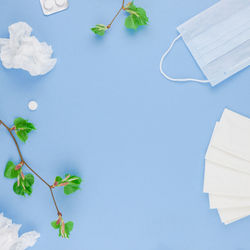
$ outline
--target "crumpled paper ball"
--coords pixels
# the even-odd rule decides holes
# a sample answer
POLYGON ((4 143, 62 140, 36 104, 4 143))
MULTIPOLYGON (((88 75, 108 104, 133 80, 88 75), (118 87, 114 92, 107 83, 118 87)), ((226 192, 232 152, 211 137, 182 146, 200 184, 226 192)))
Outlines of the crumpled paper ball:
POLYGON ((26 233, 25 233, 20 237, 18 236, 18 232, 21 227, 21 225, 13 224, 11 220, 3 216, 3 214, 0 214, 0 249, 3 250, 25 250, 26 248, 34 246, 37 240, 40 236, 40 234, 34 231, 26 233))
POLYGON ((52 47, 45 42, 40 42, 35 36, 31 36, 32 29, 27 23, 23 22, 18 22, 9 26, 9 39, 4 38, 0 39, 0 58, 4 67, 8 69, 14 68, 17 69, 22 69, 28 71, 32 76, 43 75, 47 73, 53 69, 55 65, 57 60, 55 58, 51 58, 53 52, 52 47))

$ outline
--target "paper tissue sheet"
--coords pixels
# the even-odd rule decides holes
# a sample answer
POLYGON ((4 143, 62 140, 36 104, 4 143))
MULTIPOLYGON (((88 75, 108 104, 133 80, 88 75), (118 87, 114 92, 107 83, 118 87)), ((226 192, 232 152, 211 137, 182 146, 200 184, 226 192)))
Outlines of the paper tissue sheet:
POLYGON ((9 26, 9 39, 4 38, 0 39, 0 58, 4 67, 8 69, 14 68, 15 69, 22 69, 28 71, 32 76, 43 75, 47 73, 53 69, 55 65, 57 60, 55 58, 51 58, 53 51, 51 47, 45 42, 39 42, 35 36, 31 36, 32 28, 26 23, 22 22, 18 22, 13 24, 9 26))
POLYGON ((3 250, 23 250, 29 247, 33 247, 40 235, 40 234, 34 231, 26 233, 25 233, 20 237, 18 236, 18 232, 21 226, 22 225, 19 225, 13 224, 11 220, 3 216, 3 214, 0 214, 0 249, 3 250))
POLYGON ((209 199, 210 207, 211 209, 220 208, 230 208, 235 207, 233 208, 242 207, 250 207, 250 199, 247 197, 242 197, 226 196, 211 194, 209 194, 209 199))
POLYGON ((206 154, 205 161, 204 192, 209 194, 210 209, 217 209, 221 220, 223 223, 228 224, 250 215, 250 119, 240 115, 227 109, 225 109, 219 122, 216 123, 214 131, 206 154))

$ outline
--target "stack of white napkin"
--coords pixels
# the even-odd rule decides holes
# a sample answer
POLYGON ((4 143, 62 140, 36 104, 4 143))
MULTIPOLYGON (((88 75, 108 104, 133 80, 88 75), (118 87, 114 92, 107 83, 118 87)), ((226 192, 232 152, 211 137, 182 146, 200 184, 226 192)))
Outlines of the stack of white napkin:
POLYGON ((250 215, 250 119, 240 115, 227 109, 225 109, 220 121, 216 123, 216 124, 206 156, 205 165, 204 192, 209 193, 210 209, 218 209, 221 220, 224 224, 228 224, 250 215))

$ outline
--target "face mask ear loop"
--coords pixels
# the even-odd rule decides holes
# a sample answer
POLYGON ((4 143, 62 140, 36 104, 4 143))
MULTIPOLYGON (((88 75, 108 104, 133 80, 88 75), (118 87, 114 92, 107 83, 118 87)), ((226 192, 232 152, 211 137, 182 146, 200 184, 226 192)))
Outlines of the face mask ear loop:
POLYGON ((169 76, 165 73, 164 72, 162 68, 163 62, 165 58, 169 53, 177 40, 181 37, 181 34, 179 35, 175 38, 170 46, 167 50, 163 55, 160 61, 160 71, 162 75, 166 78, 171 81, 180 82, 190 82, 188 81, 203 83, 207 83, 210 81, 208 80, 203 80, 188 78, 179 79, 177 78, 173 78, 169 76))

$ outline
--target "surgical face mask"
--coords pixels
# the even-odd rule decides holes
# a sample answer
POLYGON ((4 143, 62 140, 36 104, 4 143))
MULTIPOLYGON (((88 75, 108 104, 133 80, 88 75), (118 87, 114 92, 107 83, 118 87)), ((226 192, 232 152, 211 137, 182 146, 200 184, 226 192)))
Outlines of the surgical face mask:
POLYGON ((160 63, 160 71, 168 80, 180 82, 194 81, 204 83, 208 82, 213 86, 214 86, 228 78, 248 66, 250 62, 250 0, 222 0, 203 12, 192 18, 177 28, 180 34, 176 37, 169 48, 162 57, 160 63), (178 79, 170 77, 163 71, 162 65, 165 58, 170 51, 177 40, 182 37, 184 41, 203 72, 207 78, 207 80, 201 80, 189 78, 185 79, 178 79))

